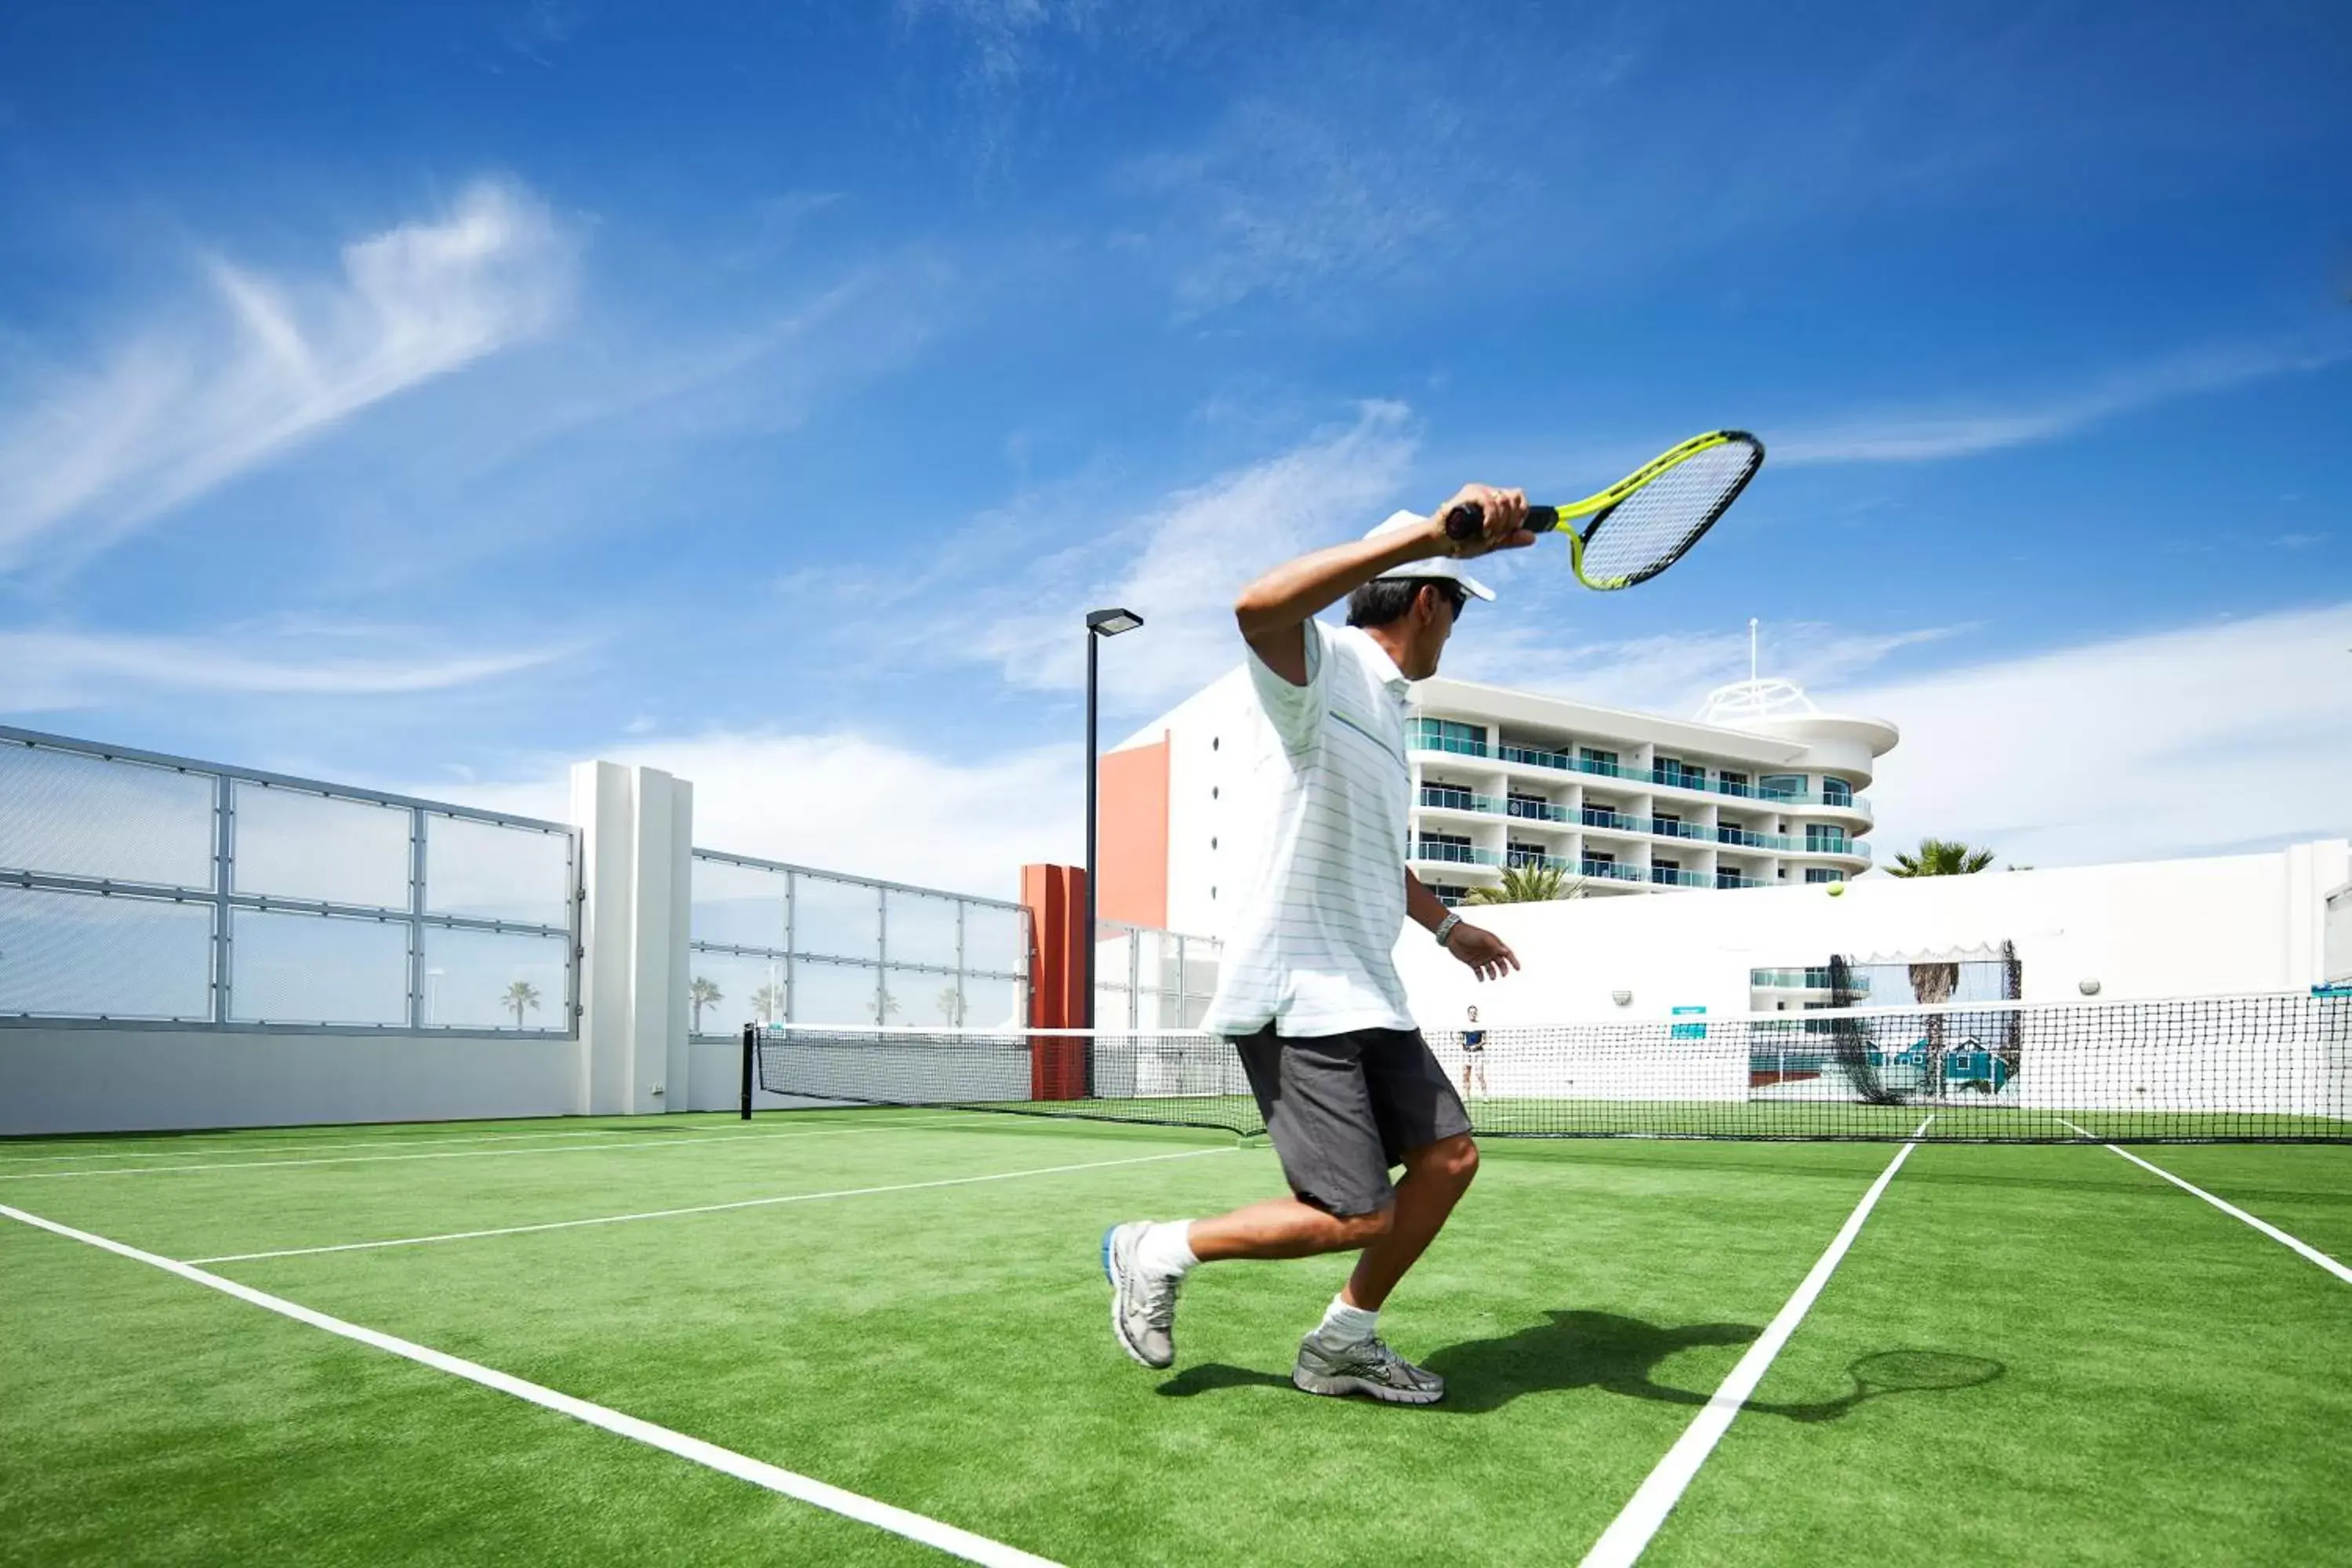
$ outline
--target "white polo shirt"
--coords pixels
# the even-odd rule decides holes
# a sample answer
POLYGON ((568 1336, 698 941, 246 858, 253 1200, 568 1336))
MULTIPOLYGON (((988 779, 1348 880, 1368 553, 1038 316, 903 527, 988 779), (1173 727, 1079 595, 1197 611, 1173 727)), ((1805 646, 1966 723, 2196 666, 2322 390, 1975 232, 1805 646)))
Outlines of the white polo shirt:
POLYGON ((1406 994, 1391 957, 1406 911, 1404 883, 1411 784, 1405 738, 1408 681, 1380 645, 1360 628, 1329 628, 1311 619, 1304 626, 1308 681, 1295 687, 1250 651, 1247 663, 1256 697, 1278 740, 1279 795, 1255 886, 1226 936, 1218 987, 1203 1022, 1207 1029, 1229 1035, 1253 1034, 1271 1022, 1280 1035, 1314 1037, 1368 1027, 1412 1028, 1406 994))

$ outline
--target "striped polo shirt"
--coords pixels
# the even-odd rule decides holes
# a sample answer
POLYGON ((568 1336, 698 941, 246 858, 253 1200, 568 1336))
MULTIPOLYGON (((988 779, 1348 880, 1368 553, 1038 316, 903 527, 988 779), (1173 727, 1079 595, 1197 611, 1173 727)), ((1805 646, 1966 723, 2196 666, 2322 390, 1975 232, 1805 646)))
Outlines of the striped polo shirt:
POLYGON ((1255 887, 1227 934, 1218 986, 1203 1026, 1226 1035, 1251 1035, 1271 1022, 1280 1035, 1313 1037, 1368 1027, 1411 1028, 1406 994, 1391 957, 1406 913, 1404 881, 1411 783, 1405 741, 1408 680, 1377 642, 1360 628, 1329 628, 1311 619, 1305 624, 1307 681, 1296 687, 1250 652, 1247 663, 1255 695, 1278 742, 1264 763, 1277 771, 1277 801, 1255 887))

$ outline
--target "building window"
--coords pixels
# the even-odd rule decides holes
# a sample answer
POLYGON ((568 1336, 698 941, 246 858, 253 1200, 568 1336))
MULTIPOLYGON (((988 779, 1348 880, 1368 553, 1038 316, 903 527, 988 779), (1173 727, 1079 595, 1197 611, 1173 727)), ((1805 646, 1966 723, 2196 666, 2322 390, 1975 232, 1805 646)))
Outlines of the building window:
POLYGON ((1548 863, 1549 858, 1545 847, 1539 845, 1513 842, 1507 846, 1507 862, 1513 866, 1541 866, 1548 863))
POLYGON ((1842 806, 1851 806, 1853 799, 1853 787, 1848 782, 1825 776, 1822 783, 1822 794, 1824 804, 1842 806))
POLYGON ((1841 826, 1809 823, 1806 827, 1806 848, 1809 853, 1846 853, 1850 847, 1845 830, 1841 826))
POLYGON ((1469 889, 1465 887, 1448 884, 1435 884, 1430 889, 1442 904, 1452 907, 1464 903, 1468 898, 1469 889))
POLYGON ((1810 884, 1843 882, 1845 879, 1845 872, 1841 869, 1816 868, 1807 868, 1804 873, 1804 880, 1810 884))
POLYGON ((1717 773, 1717 788, 1721 793, 1739 796, 1751 796, 1755 792, 1748 774, 1725 770, 1717 773))
POLYGON ((1608 776, 1619 776, 1621 773, 1619 754, 1614 752, 1581 746, 1577 753, 1580 771, 1608 776))
POLYGON ((1422 805, 1466 811, 1475 810, 1475 800, 1470 789, 1454 784, 1424 781, 1421 792, 1422 805))
POLYGON ((1676 758, 1661 756, 1656 759, 1653 770, 1653 782, 1672 786, 1702 790, 1706 788, 1706 772, 1704 768, 1688 764, 1676 758))
POLYGON ((1759 794, 1763 798, 1778 800, 1795 800, 1804 798, 1807 787, 1807 780, 1804 774, 1763 774, 1759 785, 1759 794))
POLYGON ((1486 756, 1488 751, 1484 727, 1451 721, 1422 717, 1412 721, 1410 742, 1416 749, 1432 750, 1466 755, 1486 756))
POLYGON ((1512 792, 1507 798, 1507 811, 1509 816, 1539 820, 1554 820, 1559 814, 1548 798, 1512 792))

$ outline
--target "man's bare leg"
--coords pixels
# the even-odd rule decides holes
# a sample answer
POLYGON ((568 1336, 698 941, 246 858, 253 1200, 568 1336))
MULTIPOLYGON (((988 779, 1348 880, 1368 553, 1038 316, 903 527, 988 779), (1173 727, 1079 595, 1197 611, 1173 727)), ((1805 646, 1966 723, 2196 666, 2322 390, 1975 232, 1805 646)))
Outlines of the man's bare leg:
POLYGON ((1397 1205, 1393 1204, 1365 1215, 1339 1216, 1292 1197, 1264 1201, 1221 1215, 1191 1221, 1188 1241, 1197 1260, 1296 1258, 1366 1247, 1388 1233, 1397 1205))
POLYGON ((1462 1133, 1405 1153, 1406 1176, 1398 1183, 1396 1201, 1390 1211, 1391 1222, 1380 1237, 1367 1244, 1341 1296, 1348 1304, 1375 1312, 1437 1235, 1475 1178, 1479 1157, 1474 1139, 1462 1133))

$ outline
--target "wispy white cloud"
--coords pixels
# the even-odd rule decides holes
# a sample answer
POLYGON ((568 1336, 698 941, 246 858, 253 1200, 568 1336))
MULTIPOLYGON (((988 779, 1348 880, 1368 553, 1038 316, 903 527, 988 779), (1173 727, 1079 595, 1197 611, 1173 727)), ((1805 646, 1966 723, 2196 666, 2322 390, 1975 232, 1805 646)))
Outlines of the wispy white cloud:
POLYGON ((32 374, 0 393, 0 570, 41 554, 79 559, 268 460, 362 408, 546 330, 564 310, 570 293, 574 244, 541 200, 518 184, 487 181, 469 186, 443 216, 396 226, 346 245, 334 279, 273 278, 215 258, 205 266, 210 307, 194 318, 143 321, 89 368, 32 374))
POLYGON ((2106 640, 1847 691, 1838 706, 1893 719, 1903 730, 1902 744, 1881 763, 1874 791, 1883 855, 1929 834, 1992 845, 2008 862, 2051 865, 2180 855, 2352 834, 2352 602, 2106 640))
MULTIPOLYGON (((1018 866, 1030 862, 1072 863, 1082 856, 1080 757, 1076 746, 1045 747, 968 759, 927 754, 861 733, 714 732, 670 741, 630 741, 596 752, 604 760, 661 768, 694 783, 695 843, 699 847, 998 898, 1017 897, 1018 866)), ((388 781, 407 793, 562 820, 569 813, 565 759, 550 759, 540 775, 502 782, 388 781)))
POLYGON ((1830 420, 1771 438, 1772 461, 1780 465, 1938 461, 2054 440, 2093 425, 2162 403, 2224 391, 2274 377, 2319 370, 2352 358, 2352 347, 2306 342, 2227 346, 2181 354, 2116 373, 2073 391, 2010 405, 1883 411, 1830 420))
POLYGON ((551 647, 488 652, 418 655, 413 649, 442 639, 386 630, 355 636, 351 633, 266 632, 250 629, 203 637, 104 634, 76 630, 0 630, 0 712, 29 713, 91 707, 143 694, 179 693, 359 697, 440 691, 471 686, 558 661, 573 649, 551 647), (402 651, 353 655, 353 643, 383 645, 402 651))
POLYGON ((1236 105, 1206 142, 1188 152, 1136 159, 1123 171, 1122 185, 1164 205, 1164 242, 1180 312, 1189 316, 1213 311, 1261 292, 1296 296, 1341 275, 1359 281, 1410 268, 1426 243, 1452 225, 1472 174, 1444 151, 1459 126, 1459 114, 1435 98, 1388 104, 1373 125, 1317 117, 1290 103, 1259 100, 1236 105))
MULTIPOLYGON (((1709 690, 1748 676, 1749 648, 1744 632, 1685 633, 1595 642, 1565 641, 1524 617, 1491 626, 1474 624, 1448 652, 1445 674, 1616 707, 1675 716, 1694 714, 1709 690)), ((1824 707, 1850 708, 1839 689, 1901 651, 1950 638, 1964 627, 1935 626, 1876 632, 1847 630, 1822 623, 1776 623, 1765 629, 1759 671, 1805 686, 1824 707)))
POLYGON ((1095 531, 1087 542, 1045 563, 1015 585, 1023 605, 976 627, 965 646, 1000 665, 1006 679, 1020 688, 1070 690, 1084 683, 1084 648, 1073 633, 1087 608, 1121 604, 1146 616, 1149 645, 1117 659, 1119 699, 1139 704, 1181 697, 1234 664, 1241 655, 1230 610, 1234 597, 1254 574, 1305 550, 1359 535, 1387 514, 1406 476, 1415 444, 1414 422, 1404 405, 1382 402, 1363 405, 1353 423, 1321 432, 1293 448, 1173 494, 1158 505, 1095 531))

